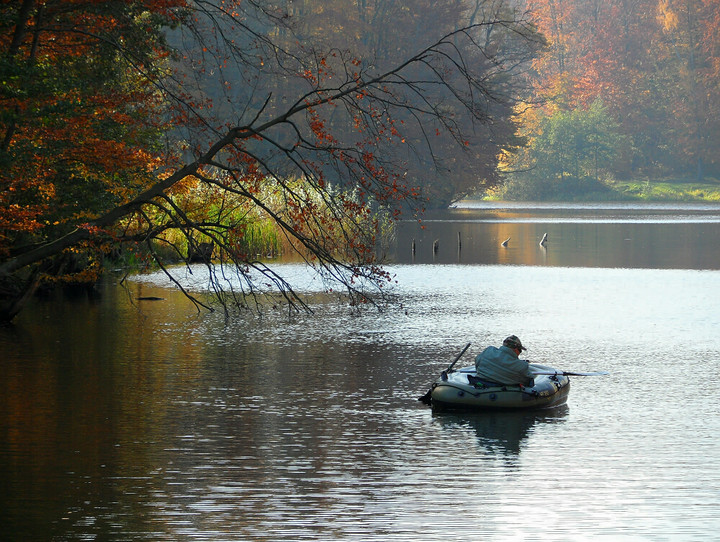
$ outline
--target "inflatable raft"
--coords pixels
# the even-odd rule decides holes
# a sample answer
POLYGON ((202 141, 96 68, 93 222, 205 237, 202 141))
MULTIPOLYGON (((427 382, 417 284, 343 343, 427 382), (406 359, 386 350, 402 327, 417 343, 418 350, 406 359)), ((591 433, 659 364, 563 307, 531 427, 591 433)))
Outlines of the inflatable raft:
POLYGON ((533 387, 514 385, 501 385, 483 381, 476 378, 474 366, 443 373, 432 385, 430 392, 431 405, 435 409, 469 409, 473 410, 492 409, 498 410, 519 409, 535 409, 552 408, 566 403, 570 388, 570 379, 561 372, 546 366, 535 364, 529 364, 536 373, 555 373, 553 374, 536 374, 533 387))

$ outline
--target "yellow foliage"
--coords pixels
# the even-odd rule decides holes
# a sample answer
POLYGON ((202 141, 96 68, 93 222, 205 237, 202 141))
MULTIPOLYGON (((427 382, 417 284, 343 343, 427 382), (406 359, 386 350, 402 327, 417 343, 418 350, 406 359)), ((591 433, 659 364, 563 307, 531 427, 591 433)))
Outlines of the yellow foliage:
POLYGON ((677 13, 672 10, 670 6, 670 0, 660 0, 658 4, 658 22, 666 31, 671 32, 678 28, 679 22, 677 13))

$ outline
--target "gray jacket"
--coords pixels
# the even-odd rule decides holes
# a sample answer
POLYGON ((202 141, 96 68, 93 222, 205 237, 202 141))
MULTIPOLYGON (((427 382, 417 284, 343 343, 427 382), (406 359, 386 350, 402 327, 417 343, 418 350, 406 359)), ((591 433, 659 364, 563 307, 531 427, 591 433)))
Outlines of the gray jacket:
POLYGON ((527 361, 520 360, 514 350, 504 346, 499 347, 489 346, 483 352, 476 356, 475 361, 477 376, 484 380, 506 385, 510 385, 521 384, 525 386, 529 386, 533 384, 534 377, 527 361))

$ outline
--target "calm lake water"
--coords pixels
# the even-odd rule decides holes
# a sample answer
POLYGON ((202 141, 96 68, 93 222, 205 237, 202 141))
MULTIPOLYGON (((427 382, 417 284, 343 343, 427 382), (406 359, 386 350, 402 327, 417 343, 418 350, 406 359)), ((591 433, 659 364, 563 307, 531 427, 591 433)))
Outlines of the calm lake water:
MULTIPOLYGON (((95 296, 39 300, 10 327, 0 329, 0 538, 10 540, 226 540, 249 541, 304 540, 720 540, 720 415, 720 306, 720 205, 593 206, 476 204, 427 217, 422 228, 411 222, 403 224, 388 254, 397 283, 392 291, 403 306, 355 315, 334 299, 312 294, 313 315, 291 316, 282 310, 226 319, 220 313, 200 313, 159 275, 140 277, 122 287, 110 279, 95 296), (528 347, 527 358, 568 371, 608 370, 610 377, 574 377, 567 406, 542 413, 435 414, 416 399, 469 341, 472 345, 459 364, 469 365, 477 352, 515 332, 528 347), (136 301, 139 296, 158 296, 162 301, 136 301), (547 232, 547 246, 537 244, 547 232)), ((202 267, 189 276, 179 269, 181 279, 202 289, 202 267)), ((297 265, 280 266, 286 274, 304 274, 297 265)), ((303 289, 321 289, 310 280, 303 289)))

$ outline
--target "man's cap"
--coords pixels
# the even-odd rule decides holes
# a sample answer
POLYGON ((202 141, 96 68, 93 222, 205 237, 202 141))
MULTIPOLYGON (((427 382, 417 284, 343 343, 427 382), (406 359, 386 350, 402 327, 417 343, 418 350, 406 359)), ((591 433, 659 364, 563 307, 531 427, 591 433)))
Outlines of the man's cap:
POLYGON ((503 341, 503 345, 512 349, 527 350, 522 344, 519 338, 514 335, 510 335, 503 341))

